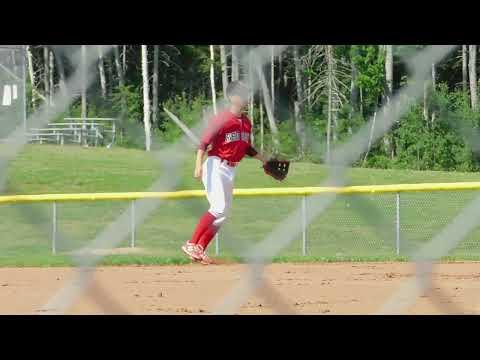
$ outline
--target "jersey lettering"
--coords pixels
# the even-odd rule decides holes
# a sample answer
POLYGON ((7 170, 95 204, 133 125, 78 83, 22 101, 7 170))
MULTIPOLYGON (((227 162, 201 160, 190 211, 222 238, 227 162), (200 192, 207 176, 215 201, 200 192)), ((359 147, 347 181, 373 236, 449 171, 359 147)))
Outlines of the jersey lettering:
POLYGON ((238 141, 241 139, 242 141, 247 142, 249 141, 250 135, 248 132, 241 132, 241 134, 240 136, 240 132, 236 131, 237 132, 226 133, 225 136, 225 143, 228 143, 238 141))

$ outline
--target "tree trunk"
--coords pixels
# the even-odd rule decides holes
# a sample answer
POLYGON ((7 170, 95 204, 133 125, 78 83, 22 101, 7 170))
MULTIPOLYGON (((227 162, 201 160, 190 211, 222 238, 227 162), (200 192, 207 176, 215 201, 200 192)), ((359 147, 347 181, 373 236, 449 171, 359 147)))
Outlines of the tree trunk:
POLYGON ((362 87, 359 87, 360 103, 360 113, 362 116, 363 118, 363 91, 362 87))
POLYGON ((151 123, 155 125, 156 123, 157 125, 158 102, 159 80, 159 45, 154 45, 154 61, 153 68, 152 91, 152 119, 151 123))
POLYGON ((436 67, 435 63, 432 63, 432 91, 435 92, 436 86, 436 67))
POLYGON ((232 52, 231 50, 232 56, 231 54, 232 62, 232 81, 238 81, 239 79, 239 62, 237 50, 238 45, 232 45, 232 52))
MULTIPOLYGON (((288 86, 288 76, 287 71, 284 70, 286 69, 282 69, 280 73, 282 77, 282 73, 283 75, 283 87, 286 89, 288 86)), ((287 58, 288 52, 288 47, 284 52, 280 53, 282 54, 282 62, 284 58, 287 58)))
POLYGON ((44 91, 45 101, 48 105, 49 103, 49 54, 49 50, 46 46, 43 48, 44 52, 43 51, 44 59, 44 91))
POLYGON ((216 97, 215 81, 214 64, 215 58, 214 49, 214 45, 210 45, 210 62, 211 60, 210 67, 210 75, 211 93, 213 105, 214 112, 215 116, 217 114, 216 97))
POLYGON ((119 81, 119 86, 122 87, 125 85, 124 77, 125 63, 122 68, 122 64, 120 62, 120 55, 118 45, 114 47, 114 51, 115 63, 117 73, 119 81))
POLYGON ((114 54, 110 53, 107 57, 105 62, 106 72, 106 82, 107 96, 111 97, 112 94, 115 87, 114 78, 115 58, 114 54))
POLYGON ((364 157, 363 164, 364 167, 371 148, 374 131, 376 119, 377 110, 376 112, 375 110, 373 120, 372 119, 372 124, 370 132, 369 139, 368 143, 367 150, 364 157))
POLYGON ((393 45, 385 45, 386 49, 385 66, 385 71, 387 90, 387 101, 390 101, 391 97, 393 93, 393 45))
POLYGON ((265 152, 264 151, 264 121, 263 102, 263 97, 261 93, 260 95, 260 99, 259 103, 260 111, 260 145, 261 153, 265 152))
POLYGON ((478 102, 477 85, 476 62, 476 57, 477 45, 469 45, 469 70, 470 88, 471 104, 472 110, 476 111, 478 102))
POLYGON ((147 45, 141 45, 142 74, 143 82, 143 98, 144 116, 143 123, 144 121, 145 137, 145 143, 146 151, 150 151, 151 147, 151 135, 150 112, 149 87, 148 59, 148 52, 147 45))
POLYGON ((296 87, 298 108, 295 112, 295 129, 298 137, 300 141, 300 155, 304 156, 305 150, 306 136, 305 129, 305 125, 303 115, 303 107, 304 95, 303 91, 304 85, 303 86, 302 66, 300 61, 299 50, 297 44, 293 48, 293 52, 295 72, 296 87))
POLYGON ((311 75, 308 75, 307 96, 307 101, 308 109, 311 109, 312 105, 311 98, 311 94, 312 82, 311 75))
POLYGON ((257 70, 263 95, 264 102, 266 110, 272 137, 273 147, 274 153, 278 151, 279 149, 278 129, 277 127, 275 118, 272 112, 271 105, 271 100, 270 95, 268 90, 268 86, 266 81, 265 76, 260 65, 257 65, 257 70))
POLYGON ((331 79, 330 72, 329 70, 328 81, 328 114, 326 134, 327 138, 326 145, 327 146, 326 151, 326 163, 330 165, 330 144, 331 134, 332 112, 332 92, 331 79))
POLYGON ((423 116, 425 121, 427 121, 429 117, 428 116, 428 85, 429 81, 427 80, 425 80, 423 86, 423 116))
POLYGON ((253 109, 254 111, 254 101, 253 94, 251 94, 249 99, 248 114, 250 120, 252 125, 251 132, 251 143, 254 144, 255 142, 255 138, 254 131, 255 127, 253 109))
POLYGON ((101 90, 101 95, 103 99, 106 99, 107 93, 106 83, 105 70, 104 62, 103 49, 102 45, 98 45, 98 58, 99 56, 98 67, 100 80, 101 90))
POLYGON ((35 111, 36 105, 36 101, 35 103, 36 97, 36 90, 35 73, 33 65, 33 59, 31 51, 30 45, 27 45, 26 49, 27 53, 28 68, 29 74, 32 90, 32 99, 31 97, 32 105, 32 109, 34 109, 35 111))
POLYGON ((354 63, 352 61, 351 66, 351 86, 350 91, 351 89, 350 98, 350 103, 353 110, 356 111, 358 108, 358 104, 359 90, 356 84, 357 79, 358 75, 358 71, 354 63))
POLYGON ((283 72, 283 52, 280 52, 278 55, 278 62, 279 66, 278 77, 279 79, 278 84, 279 84, 278 88, 280 88, 282 82, 283 72))
MULTIPOLYGON (((254 93, 255 92, 251 91, 249 97, 249 105, 248 110, 249 118, 252 124, 251 137, 251 142, 254 147, 255 142, 254 127, 254 93)), ((251 88, 253 85, 253 65, 251 52, 248 59, 248 83, 251 88)))
POLYGON ((467 84, 468 78, 468 65, 467 67, 468 61, 468 50, 467 45, 462 45, 462 89, 465 94, 468 90, 467 84))
POLYGON ((125 75, 127 70, 126 53, 126 45, 123 45, 122 58, 122 74, 125 75))
POLYGON ((63 61, 60 52, 57 52, 57 56, 55 56, 56 63, 58 71, 59 79, 59 85, 62 95, 66 97, 68 93, 68 90, 66 84, 65 71, 63 61))
POLYGON ((15 75, 18 75, 18 68, 16 60, 15 51, 13 50, 11 50, 11 59, 13 67, 13 71, 15 75))
POLYGON ((50 51, 49 54, 49 101, 50 105, 53 105, 54 89, 54 55, 52 51, 50 51))
MULTIPOLYGON (((393 92, 393 45, 385 45, 381 47, 385 52, 385 65, 386 91, 386 97, 387 103, 390 102, 393 92)), ((385 133, 383 137, 383 141, 385 152, 387 156, 391 156, 393 147, 392 144, 391 136, 388 132, 388 129, 385 129, 385 133)))
POLYGON ((271 78, 271 89, 272 107, 272 113, 275 114, 275 55, 275 45, 271 45, 271 74, 270 72, 271 78))
MULTIPOLYGON (((435 63, 432 63, 432 70, 431 68, 432 77, 431 82, 432 80, 431 89, 431 93, 435 93, 436 89, 436 67, 435 63)), ((433 109, 431 112, 431 122, 433 126, 433 124, 435 120, 435 112, 433 109)), ((427 115, 428 117, 428 114, 427 115)))
MULTIPOLYGON (((86 91, 87 93, 86 82, 86 45, 81 45, 81 71, 82 75, 81 86, 81 117, 86 119, 87 115, 87 96, 86 91)), ((87 144, 85 135, 86 127, 86 122, 83 118, 82 123, 82 130, 81 141, 84 146, 87 144)))
POLYGON ((226 100, 226 91, 228 83, 228 73, 226 56, 225 49, 225 45, 220 45, 221 68, 222 74, 222 81, 223 95, 226 100))
MULTIPOLYGON (((119 89, 122 89, 125 85, 124 71, 125 67, 124 66, 125 64, 122 66, 120 58, 120 54, 118 45, 114 47, 114 55, 116 71, 118 76, 118 83, 119 89)), ((125 97, 125 95, 122 90, 121 90, 121 113, 120 117, 123 119, 127 114, 127 100, 125 97)), ((123 56, 125 53, 125 45, 124 47, 124 51, 123 56)))
POLYGON ((338 140, 338 112, 339 106, 338 99, 337 95, 332 98, 332 125, 332 143, 335 144, 338 140))
POLYGON ((327 45, 326 48, 327 73, 327 83, 328 101, 328 105, 327 112, 328 110, 327 125, 327 138, 326 161, 328 165, 331 160, 331 138, 332 120, 333 110, 334 112, 333 105, 333 45, 327 45))
POLYGON ((351 66, 351 81, 350 104, 352 109, 351 114, 352 116, 354 112, 361 111, 361 102, 363 101, 360 87, 357 84, 357 80, 359 75, 357 67, 353 60, 353 59, 358 53, 358 47, 352 47, 351 56, 352 58, 350 62, 351 66))

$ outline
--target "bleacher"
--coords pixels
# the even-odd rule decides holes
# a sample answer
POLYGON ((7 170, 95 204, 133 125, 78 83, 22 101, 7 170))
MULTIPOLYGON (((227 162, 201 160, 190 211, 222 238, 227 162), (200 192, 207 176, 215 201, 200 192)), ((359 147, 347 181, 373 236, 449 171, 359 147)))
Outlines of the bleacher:
POLYGON ((105 146, 109 148, 114 144, 116 132, 116 119, 112 118, 75 118, 67 117, 61 122, 50 123, 44 128, 29 128, 27 135, 30 143, 52 143, 61 145, 68 144, 76 144, 88 146, 105 146))

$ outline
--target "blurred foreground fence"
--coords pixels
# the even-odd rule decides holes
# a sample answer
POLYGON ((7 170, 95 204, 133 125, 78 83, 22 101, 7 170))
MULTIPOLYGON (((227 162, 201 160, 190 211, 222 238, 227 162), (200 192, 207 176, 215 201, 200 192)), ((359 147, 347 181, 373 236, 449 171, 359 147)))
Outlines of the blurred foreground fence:
MULTIPOLYGON (((303 218, 303 232, 281 255, 289 256, 308 255, 330 258, 355 257, 384 257, 409 256, 444 226, 449 223, 480 190, 480 182, 459 183, 406 184, 339 187, 318 187, 235 189, 232 215, 212 247, 217 255, 230 255, 234 253, 232 244, 245 248, 260 240, 290 211, 301 201, 303 218), (305 222, 311 198, 337 192, 338 197, 325 213, 320 216, 307 227, 305 222)), ((157 256, 176 256, 180 245, 189 238, 201 211, 205 210, 204 190, 187 190, 172 192, 154 192, 24 195, 0 196, 0 229, 4 235, 0 245, 2 256, 33 256, 48 252, 59 253, 77 250, 87 243, 106 224, 122 212, 129 210, 131 221, 129 241, 121 246, 145 248, 157 256), (138 229, 135 228, 135 204, 138 199, 171 199, 138 229), (72 234, 75 241, 66 244, 60 242, 62 229, 72 234), (23 205, 31 210, 18 211, 23 205), (36 222, 42 227, 35 227, 32 223, 36 222), (29 219, 21 218, 28 214, 29 219)), ((480 233, 477 228, 449 255, 461 258, 480 258, 480 233)))

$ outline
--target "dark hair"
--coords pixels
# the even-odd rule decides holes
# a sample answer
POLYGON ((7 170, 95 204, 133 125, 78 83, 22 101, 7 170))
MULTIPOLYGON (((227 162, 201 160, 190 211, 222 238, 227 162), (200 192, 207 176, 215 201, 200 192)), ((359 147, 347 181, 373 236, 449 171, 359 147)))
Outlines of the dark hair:
POLYGON ((236 95, 241 97, 242 99, 247 100, 249 96, 250 92, 248 86, 244 83, 240 81, 234 81, 229 83, 226 89, 226 93, 227 97, 234 96, 236 95))

